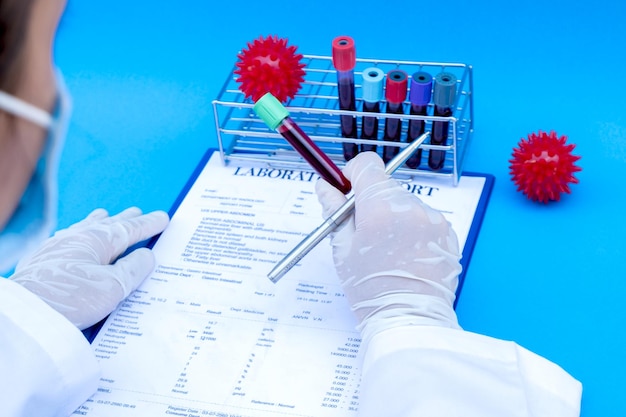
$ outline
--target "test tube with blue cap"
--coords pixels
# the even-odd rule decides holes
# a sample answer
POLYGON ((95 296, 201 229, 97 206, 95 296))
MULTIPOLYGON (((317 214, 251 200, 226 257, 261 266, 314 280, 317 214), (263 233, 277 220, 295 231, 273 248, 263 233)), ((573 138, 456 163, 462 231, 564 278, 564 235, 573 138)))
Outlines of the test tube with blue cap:
MULTIPOLYGON (((417 115, 426 116, 428 112, 428 104, 430 103, 432 92, 432 76, 428 73, 424 71, 418 71, 412 75, 409 89, 410 115, 417 115)), ((425 120, 414 119, 410 119, 408 127, 407 142, 410 143, 424 133, 425 127, 425 120)), ((418 167, 421 161, 422 149, 420 148, 407 160, 406 165, 410 168, 414 169, 418 167)))
MULTIPOLYGON (((383 98, 383 93, 384 87, 383 83, 385 74, 380 68, 374 67, 363 69, 362 76, 362 84, 361 88, 363 103, 363 111, 369 113, 380 113, 380 103, 383 98)), ((360 139, 378 140, 378 116, 363 115, 360 139)), ((361 151, 376 151, 377 146, 370 144, 361 144, 361 151)))

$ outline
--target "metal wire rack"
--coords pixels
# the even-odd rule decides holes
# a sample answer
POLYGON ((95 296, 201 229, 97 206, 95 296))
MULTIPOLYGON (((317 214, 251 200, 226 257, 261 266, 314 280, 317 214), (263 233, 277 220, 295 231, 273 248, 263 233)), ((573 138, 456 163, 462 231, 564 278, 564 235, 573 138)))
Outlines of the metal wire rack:
MULTIPOLYGON (((396 171, 396 176, 416 176, 445 177, 457 185, 462 171, 462 165, 473 131, 472 80, 472 67, 466 64, 454 63, 399 61, 372 59, 357 59, 354 75, 355 79, 356 111, 339 110, 337 75, 330 56, 304 55, 302 61, 305 65, 305 75, 303 85, 296 96, 284 103, 292 118, 337 165, 342 166, 345 162, 342 145, 348 143, 376 145, 380 154, 384 146, 405 147, 409 120, 425 120, 425 131, 431 130, 433 121, 448 121, 448 141, 446 145, 434 145, 426 141, 422 146, 422 160, 417 168, 402 167, 396 171), (386 73, 392 70, 401 69, 410 75, 418 71, 428 72, 433 76, 444 71, 452 73, 457 77, 457 93, 452 115, 447 117, 433 116, 433 103, 429 104, 428 116, 409 115, 409 101, 403 104, 404 114, 388 114, 384 112, 386 107, 383 100, 380 114, 360 111, 363 107, 360 82, 363 70, 374 66, 386 73), (361 131, 362 116, 376 116, 379 120, 379 139, 375 140, 342 137, 340 123, 341 115, 351 115, 356 117, 358 131, 361 131), (384 123, 387 118, 400 119, 402 124, 402 142, 383 141, 384 123), (430 150, 445 150, 444 167, 436 171, 429 168, 426 161, 430 150)), ((239 90, 234 72, 231 72, 213 106, 220 153, 224 164, 236 160, 254 161, 273 168, 310 169, 306 162, 280 134, 269 129, 253 110, 254 103, 239 90)))

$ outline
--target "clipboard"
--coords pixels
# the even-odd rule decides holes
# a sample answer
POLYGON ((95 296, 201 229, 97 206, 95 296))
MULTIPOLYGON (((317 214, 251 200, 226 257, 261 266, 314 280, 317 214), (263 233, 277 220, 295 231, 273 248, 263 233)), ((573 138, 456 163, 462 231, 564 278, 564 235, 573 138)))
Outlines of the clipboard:
MULTIPOLYGON (((462 270, 459 276, 459 282, 456 294, 455 307, 460 297, 466 274, 469 267, 474 248, 477 241, 484 217, 486 213, 491 194, 495 183, 495 178, 492 174, 469 172, 465 172, 461 176, 484 178, 485 182, 479 199, 471 226, 468 235, 467 241, 463 247, 461 261, 462 270)), ((213 154, 219 150, 211 147, 202 157, 183 188, 172 205, 169 211, 170 218, 173 216, 185 197, 213 154)), ((158 238, 156 235, 146 246, 152 247, 158 238)))
MULTIPOLYGON (((314 191, 316 176, 312 171, 271 168, 261 164, 225 164, 214 149, 209 149, 202 158, 170 209, 171 224, 164 232, 146 244, 155 252, 157 266, 143 284, 105 320, 91 343, 103 370, 99 391, 76 412, 85 416, 188 415, 292 416, 311 415, 327 417, 356 415, 360 369, 360 335, 355 329, 355 321, 335 275, 329 245, 320 244, 276 285, 264 277, 271 264, 322 219, 320 211, 314 191), (341 401, 349 405, 337 408, 341 401)), ((471 221, 465 233, 461 274, 457 294, 458 299, 494 183, 493 175, 464 174, 457 185, 446 189, 458 195, 466 190, 463 178, 482 184, 473 192, 471 221)), ((398 178, 414 186, 418 180, 398 178)))

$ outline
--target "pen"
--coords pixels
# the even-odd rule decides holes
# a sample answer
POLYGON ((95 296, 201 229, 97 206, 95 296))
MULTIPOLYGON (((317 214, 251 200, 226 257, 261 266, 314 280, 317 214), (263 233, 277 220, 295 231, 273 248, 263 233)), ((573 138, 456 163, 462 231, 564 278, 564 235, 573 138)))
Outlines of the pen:
POLYGON ((264 121, 267 126, 281 134, 294 148, 311 166, 318 174, 332 185, 346 195, 351 189, 351 185, 340 169, 310 138, 293 120, 285 107, 270 93, 265 93, 255 104, 253 108, 256 114, 264 121))
MULTIPOLYGON (((380 102, 383 98, 383 90, 384 72, 380 69, 375 67, 371 67, 364 70, 362 74, 362 86, 363 112, 380 113, 380 102)), ((376 140, 378 135, 378 116, 364 116, 362 118, 361 139, 365 139, 376 140)), ((376 151, 376 145, 362 144, 361 151, 376 151)))
MULTIPOLYGON (((431 99, 432 85, 432 77, 428 72, 420 71, 413 74, 410 83, 409 95, 410 107, 410 115, 427 115, 428 105, 431 99)), ((425 120, 419 120, 409 119, 407 142, 411 142, 425 131, 425 120)), ((419 149, 407 160, 406 165, 410 168, 414 169, 418 167, 421 161, 422 149, 419 149)))
MULTIPOLYGON (((351 215, 355 205, 355 198, 352 194, 345 203, 304 239, 271 270, 267 275, 270 280, 275 283, 281 278, 322 240, 351 215)), ((426 132, 410 144, 409 144, 390 161, 385 167, 386 174, 390 175, 398 169, 419 147, 430 134, 430 132, 426 132)))
MULTIPOLYGON (((333 65, 337 71, 337 79, 339 103, 340 110, 356 111, 355 94, 354 69, 356 62, 356 57, 354 41, 350 36, 339 36, 334 39, 332 43, 332 59, 333 65)), ((340 120, 342 136, 346 138, 357 138, 357 130, 356 117, 349 115, 341 115, 340 120)), ((345 160, 351 160, 358 152, 358 145, 354 143, 349 143, 345 142, 342 144, 345 160)))
MULTIPOLYGON (((452 106, 455 100, 456 94, 456 86, 457 80, 454 74, 446 72, 442 72, 435 76, 433 97, 434 107, 434 115, 447 117, 453 115, 452 106)), ((432 126, 432 136, 430 142, 433 145, 446 145, 448 135, 449 125, 449 121, 433 121, 432 126)), ((444 167, 445 157, 445 151, 441 150, 430 150, 429 154, 428 163, 429 167, 434 170, 439 170, 444 167)))
MULTIPOLYGON (((387 101, 387 106, 386 113, 393 114, 403 114, 403 103, 406 97, 407 90, 408 74, 401 70, 393 70, 388 72, 386 82, 385 97, 387 101)), ((399 142, 401 138, 402 124, 402 120, 395 118, 386 118, 385 123, 384 135, 383 140, 390 141, 399 142)), ((389 162, 398 152, 400 148, 393 146, 385 146, 383 149, 383 159, 385 163, 389 162)))

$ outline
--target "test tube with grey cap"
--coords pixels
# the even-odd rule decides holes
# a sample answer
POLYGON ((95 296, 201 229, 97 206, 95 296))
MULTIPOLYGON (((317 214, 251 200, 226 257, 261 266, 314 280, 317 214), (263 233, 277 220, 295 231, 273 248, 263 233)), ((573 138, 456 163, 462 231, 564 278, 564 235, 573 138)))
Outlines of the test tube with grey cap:
MULTIPOLYGON (((434 109, 434 116, 450 117, 453 113, 453 107, 456 97, 456 91, 457 79, 455 75, 449 72, 441 72, 435 76, 434 83, 433 97, 434 109)), ((434 120, 432 124, 432 131, 430 145, 437 145, 446 146, 449 129, 449 121, 434 120)), ((433 170, 440 170, 444 167, 445 159, 445 150, 431 149, 429 152, 428 165, 433 170)))
MULTIPOLYGON (((376 67, 370 67, 362 71, 362 84, 361 88, 362 94, 364 112, 380 113, 380 103, 383 98, 384 85, 383 84, 385 75, 383 71, 376 67)), ((378 118, 376 115, 370 116, 365 114, 362 118, 361 139, 377 140, 378 136, 378 118)), ((361 151, 376 151, 377 146, 370 144, 361 144, 361 151)))
MULTIPOLYGON (((429 73, 422 71, 418 71, 412 75, 409 89, 410 115, 417 115, 426 116, 428 111, 428 106, 431 100, 432 92, 432 77, 429 73)), ((426 120, 410 119, 408 125, 407 142, 410 143, 424 133, 426 120)), ((420 148, 407 160, 406 165, 410 168, 414 169, 418 167, 421 161, 422 149, 420 148)))

